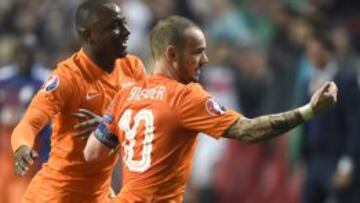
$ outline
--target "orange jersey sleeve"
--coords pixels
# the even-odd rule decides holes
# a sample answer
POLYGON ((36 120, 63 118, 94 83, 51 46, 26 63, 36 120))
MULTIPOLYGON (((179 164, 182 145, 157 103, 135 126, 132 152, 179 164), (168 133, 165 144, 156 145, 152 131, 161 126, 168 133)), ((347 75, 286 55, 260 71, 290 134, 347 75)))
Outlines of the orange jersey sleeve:
POLYGON ((217 138, 221 137, 224 133, 241 115, 236 112, 227 110, 219 103, 198 84, 194 83, 188 85, 180 92, 178 104, 176 106, 179 113, 180 121, 184 128, 194 131, 199 132, 203 132, 217 139, 217 138))
POLYGON ((43 86, 34 97, 26 112, 24 116, 14 130, 11 139, 13 152, 19 147, 23 145, 27 145, 33 147, 36 136, 49 121, 52 116, 58 113, 64 108, 66 101, 70 101, 74 96, 74 92, 72 88, 76 86, 72 83, 71 78, 68 73, 64 72, 60 72, 57 68, 52 74, 44 83, 43 86))
POLYGON ((28 108, 27 112, 25 114, 18 125, 14 128, 11 138, 11 142, 13 151, 15 152, 20 146, 25 145, 26 145, 32 148, 34 145, 34 141, 35 143, 36 136, 40 131, 50 120, 50 119, 47 115, 47 114, 40 110, 35 108, 28 108))

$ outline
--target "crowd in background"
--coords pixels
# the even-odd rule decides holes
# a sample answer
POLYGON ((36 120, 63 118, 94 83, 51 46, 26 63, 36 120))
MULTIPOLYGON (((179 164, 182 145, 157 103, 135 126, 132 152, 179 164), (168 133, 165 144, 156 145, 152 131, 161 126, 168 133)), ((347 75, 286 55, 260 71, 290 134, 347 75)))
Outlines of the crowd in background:
MULTIPOLYGON (((330 159, 331 163, 336 161, 329 157, 321 158, 321 154, 329 155, 331 150, 337 150, 334 156, 340 158, 347 147, 325 147, 347 143, 352 143, 351 153, 355 170, 354 186, 356 177, 360 175, 360 170, 356 164, 358 159, 360 164, 360 149, 356 152, 356 144, 360 145, 360 139, 349 139, 360 135, 359 130, 351 124, 360 122, 360 111, 354 107, 359 105, 360 81, 360 2, 355 0, 158 0, 117 0, 120 4, 131 32, 128 44, 130 53, 136 53, 145 61, 147 70, 151 72, 152 65, 148 45, 148 34, 153 25, 160 19, 173 14, 185 16, 193 20, 203 28, 207 38, 209 63, 202 73, 201 81, 205 88, 211 93, 226 107, 238 110, 248 117, 255 117, 263 114, 281 112, 308 102, 308 96, 318 83, 328 79, 333 80, 340 73, 339 80, 345 80, 343 87, 351 101, 341 103, 339 111, 334 114, 339 120, 317 121, 311 125, 291 131, 289 136, 283 136, 271 141, 255 145, 225 140, 215 141, 205 135, 199 137, 197 153, 194 158, 192 175, 186 196, 186 203, 284 203, 311 202, 305 198, 311 187, 317 193, 324 192, 311 186, 308 180, 312 165, 330 159), (323 130, 323 126, 337 126, 341 129, 332 129, 340 139, 335 138, 330 143, 320 143, 329 134, 323 130), (320 146, 318 151, 311 151, 313 145, 320 146)), ((13 169, 13 157, 10 145, 10 133, 21 117, 29 102, 57 62, 67 57, 80 48, 74 29, 74 13, 81 0, 0 0, 0 189, 0 203, 18 203, 26 186, 36 169, 23 178, 15 177, 13 169)), ((41 162, 46 162, 49 147, 49 125, 40 136, 38 148, 41 152, 41 162)), ((324 198, 329 202, 337 200, 332 191, 324 198)))

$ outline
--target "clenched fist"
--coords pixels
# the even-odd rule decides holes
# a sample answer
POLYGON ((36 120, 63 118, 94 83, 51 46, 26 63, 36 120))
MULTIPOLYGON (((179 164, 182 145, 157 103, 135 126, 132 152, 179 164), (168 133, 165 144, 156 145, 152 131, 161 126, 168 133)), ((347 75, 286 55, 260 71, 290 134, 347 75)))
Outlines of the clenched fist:
POLYGON ((310 104, 315 115, 318 115, 323 113, 335 105, 337 101, 337 93, 338 89, 335 83, 333 82, 327 82, 323 84, 321 88, 320 88, 315 92, 311 98, 310 103, 310 104))
POLYGON ((31 166, 34 162, 38 157, 38 156, 37 152, 29 148, 28 146, 24 145, 22 146, 20 146, 15 152, 15 171, 18 175, 22 176, 28 171, 30 164, 31 166))

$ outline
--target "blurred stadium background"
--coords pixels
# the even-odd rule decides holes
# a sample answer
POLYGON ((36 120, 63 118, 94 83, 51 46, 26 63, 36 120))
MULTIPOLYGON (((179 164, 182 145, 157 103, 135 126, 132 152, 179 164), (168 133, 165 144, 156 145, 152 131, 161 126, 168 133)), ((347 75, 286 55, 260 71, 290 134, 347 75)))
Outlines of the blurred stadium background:
MULTIPOLYGON (((262 114, 283 111, 303 103, 305 98, 301 93, 301 81, 310 75, 312 67, 307 50, 312 33, 320 33, 327 36, 333 44, 334 56, 342 66, 357 71, 360 83, 359 53, 360 49, 360 1, 355 0, 162 0, 118 0, 127 18, 131 33, 129 41, 129 52, 138 54, 146 63, 147 70, 151 71, 151 61, 148 48, 147 34, 157 20, 173 14, 183 15, 197 22, 204 30, 207 36, 210 63, 201 75, 203 85, 227 107, 239 110, 249 118, 262 114)), ((22 195, 29 181, 41 164, 39 164, 24 178, 15 177, 13 167, 13 156, 10 145, 10 134, 24 112, 31 98, 57 62, 67 57, 80 48, 74 29, 74 13, 81 0, 0 0, 0 203, 19 203, 22 195)), ((218 142, 204 136, 200 136, 197 153, 194 159, 193 173, 186 196, 186 203, 296 203, 301 201, 304 172, 301 152, 302 130, 298 129, 290 132, 291 136, 284 136, 264 143, 253 145, 223 140, 218 142)), ((49 130, 45 129, 39 139, 38 148, 41 152, 41 162, 46 162, 49 146, 49 130)), ((119 185, 115 183, 117 190, 119 185)))

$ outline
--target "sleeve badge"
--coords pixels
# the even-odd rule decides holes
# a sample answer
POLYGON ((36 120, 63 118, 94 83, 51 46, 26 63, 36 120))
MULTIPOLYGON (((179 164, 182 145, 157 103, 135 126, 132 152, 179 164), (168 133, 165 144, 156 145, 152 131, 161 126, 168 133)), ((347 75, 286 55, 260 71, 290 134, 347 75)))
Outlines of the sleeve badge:
POLYGON ((41 89, 42 90, 46 91, 47 92, 51 92, 55 90, 59 85, 60 84, 60 80, 58 76, 54 75, 53 75, 49 77, 44 83, 41 89))
POLYGON ((214 116, 218 116, 224 114, 226 110, 224 106, 223 106, 219 103, 213 98, 209 98, 205 103, 205 107, 209 114, 214 116))

